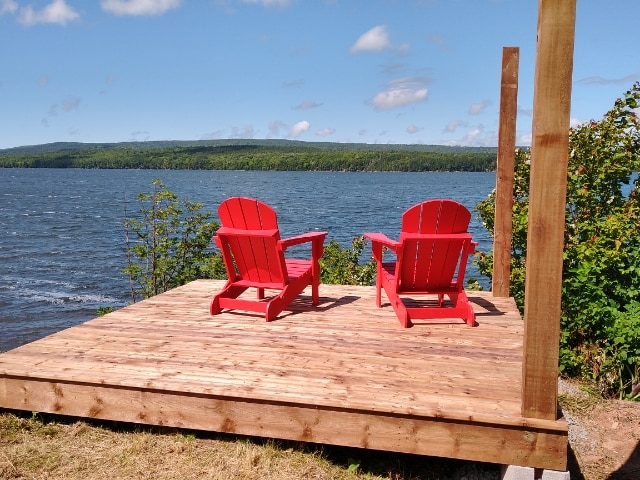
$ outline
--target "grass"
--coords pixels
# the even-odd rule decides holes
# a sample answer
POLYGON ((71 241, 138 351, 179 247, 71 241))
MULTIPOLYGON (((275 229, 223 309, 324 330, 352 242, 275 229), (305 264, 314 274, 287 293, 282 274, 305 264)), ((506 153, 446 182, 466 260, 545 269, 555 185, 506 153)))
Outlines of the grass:
POLYGON ((0 411, 0 479, 63 479, 67 480, 120 479, 268 479, 371 480, 378 479, 401 480, 429 480, 464 477, 469 472, 482 470, 499 479, 499 467, 495 465, 429 457, 329 446, 168 429, 153 428, 127 424, 88 422, 56 416, 7 411, 0 411))
POLYGON ((604 401, 594 385, 584 382, 573 380, 564 379, 564 388, 559 390, 558 397, 558 403, 563 409, 574 415, 582 415, 593 408, 594 406, 604 401))

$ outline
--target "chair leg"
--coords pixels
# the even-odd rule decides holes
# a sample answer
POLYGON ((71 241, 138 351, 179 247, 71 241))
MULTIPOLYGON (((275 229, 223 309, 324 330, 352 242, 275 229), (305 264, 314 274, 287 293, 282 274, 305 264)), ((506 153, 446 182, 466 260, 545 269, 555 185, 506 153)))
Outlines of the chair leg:
POLYGON ((314 278, 311 283, 312 283, 312 305, 317 306, 319 303, 319 282, 320 284, 319 278, 314 278))
POLYGON ((221 311, 219 296, 220 295, 215 295, 212 299, 210 305, 210 314, 213 315, 219 314, 221 311))
POLYGON ((376 305, 380 308, 382 304, 381 301, 382 278, 383 273, 380 265, 379 263, 377 267, 376 282, 376 305))
POLYGON ((463 320, 471 327, 476 326, 475 317, 475 313, 472 306, 464 292, 449 294, 449 297, 453 304, 455 309, 459 312, 461 312, 463 320))
POLYGON ((467 318, 465 319, 467 324, 472 327, 476 326, 477 325, 475 321, 475 313, 472 307, 469 303, 468 307, 469 311, 467 318))
POLYGON ((286 305, 286 303, 282 297, 278 296, 273 299, 269 301, 266 307, 265 314, 265 319, 268 323, 273 320, 282 312, 286 305))
POLYGON ((468 325, 472 327, 476 326, 475 317, 475 313, 471 304, 468 300, 468 299, 465 295, 460 298, 461 303, 467 308, 467 313, 464 319, 468 325))
POLYGON ((267 302, 265 313, 265 317, 266 321, 272 321, 290 304, 302 293, 306 286, 312 283, 312 297, 313 295, 313 280, 308 277, 303 275, 290 281, 290 283, 283 288, 280 293, 267 302))
POLYGON ((244 292, 248 287, 240 287, 232 285, 226 285, 221 292, 214 296, 210 304, 210 314, 212 315, 219 314, 222 310, 220 303, 220 298, 236 298, 244 292))
POLYGON ((311 277, 310 281, 312 288, 312 305, 317 306, 319 303, 319 291, 321 268, 319 260, 322 255, 323 247, 323 242, 317 242, 319 243, 314 243, 312 248, 316 248, 316 253, 317 254, 313 255, 311 272, 310 273, 311 277))
POLYGON ((408 328, 412 326, 407 309, 402 300, 398 297, 391 299, 391 304, 397 316, 399 321, 404 328, 408 328))

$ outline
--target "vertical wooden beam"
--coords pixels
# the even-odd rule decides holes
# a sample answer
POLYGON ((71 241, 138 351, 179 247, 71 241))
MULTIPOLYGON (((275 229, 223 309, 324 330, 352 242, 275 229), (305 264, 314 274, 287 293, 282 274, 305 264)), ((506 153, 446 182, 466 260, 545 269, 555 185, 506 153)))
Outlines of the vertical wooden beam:
POLYGON ((497 297, 508 297, 510 286, 510 270, 512 227, 512 217, 514 174, 514 161, 516 141, 517 96, 518 88, 519 47, 503 47, 502 72, 500 103, 499 135, 498 140, 494 234, 494 240, 492 290, 493 295, 497 297))
POLYGON ((525 314, 522 407, 523 417, 555 419, 557 415, 557 389, 562 275, 569 131, 576 5, 576 0, 539 0, 538 13, 538 38, 535 70, 531 173, 529 200, 527 263, 525 291, 525 314))

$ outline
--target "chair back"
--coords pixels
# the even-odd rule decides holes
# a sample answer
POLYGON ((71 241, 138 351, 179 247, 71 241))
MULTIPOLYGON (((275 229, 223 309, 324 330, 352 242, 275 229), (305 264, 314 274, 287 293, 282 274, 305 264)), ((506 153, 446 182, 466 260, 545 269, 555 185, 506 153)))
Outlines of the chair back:
POLYGON ((469 211, 464 205, 452 200, 438 199, 425 201, 410 208, 403 214, 400 238, 402 245, 396 261, 396 277, 398 291, 411 291, 456 290, 462 288, 466 263, 472 240, 471 236, 467 231, 471 216, 469 211))
POLYGON ((255 285, 274 286, 283 286, 288 280, 284 254, 280 246, 280 233, 278 227, 276 212, 272 207, 258 200, 245 197, 231 197, 221 203, 218 209, 218 213, 222 226, 216 233, 215 241, 221 250, 229 279, 235 281, 246 281, 255 285))

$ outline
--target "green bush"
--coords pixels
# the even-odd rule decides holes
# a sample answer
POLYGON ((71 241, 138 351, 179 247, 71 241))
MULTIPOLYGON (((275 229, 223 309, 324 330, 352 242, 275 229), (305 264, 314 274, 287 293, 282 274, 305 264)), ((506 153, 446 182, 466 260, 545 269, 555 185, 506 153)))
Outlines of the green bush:
MULTIPOLYGON (((597 383, 603 394, 637 399, 636 386, 638 382, 640 310, 637 305, 640 294, 640 158, 640 121, 636 112, 640 105, 640 83, 635 83, 600 121, 591 120, 570 130, 563 268, 560 352, 560 372, 569 376, 578 376, 597 383)), ((530 151, 518 150, 515 156, 515 173, 511 259, 511 293, 522 310, 524 303, 524 283, 526 267, 529 180, 531 157, 530 151)), ((494 224, 495 192, 476 207, 487 229, 493 233, 494 224)), ((484 252, 475 260, 481 272, 488 276, 492 275, 492 255, 484 252)))
POLYGON ((137 217, 127 218, 124 223, 126 238, 127 266, 122 271, 129 276, 131 297, 134 303, 139 296, 147 298, 200 278, 223 278, 225 274, 221 256, 213 252, 211 238, 220 225, 211 221, 212 214, 200 212, 204 204, 179 199, 176 194, 167 189, 160 179, 152 181, 153 189, 152 193, 138 193, 138 199, 141 205, 137 217))
POLYGON ((372 258, 364 264, 360 264, 360 259, 364 250, 365 244, 365 237, 353 237, 351 248, 342 249, 337 241, 331 241, 325 246, 323 256, 320 261, 321 269, 321 282, 329 284, 356 285, 371 285, 375 281, 376 267, 375 262, 372 258))

